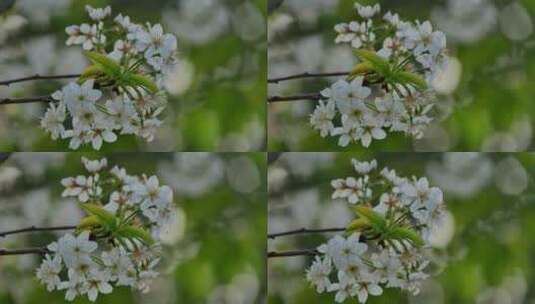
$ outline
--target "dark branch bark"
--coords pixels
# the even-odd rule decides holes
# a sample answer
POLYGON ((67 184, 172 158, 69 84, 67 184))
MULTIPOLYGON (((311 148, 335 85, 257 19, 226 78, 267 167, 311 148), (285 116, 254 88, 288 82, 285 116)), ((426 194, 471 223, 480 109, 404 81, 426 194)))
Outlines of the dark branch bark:
POLYGON ((346 231, 346 228, 336 228, 316 229, 312 229, 300 228, 302 229, 298 229, 284 232, 269 234, 268 233, 268 238, 270 239, 274 239, 278 237, 285 236, 302 234, 319 233, 337 232, 341 232, 346 231))
POLYGON ((8 160, 11 154, 12 153, 0 153, 0 164, 4 163, 7 159, 8 160))
POLYGON ((55 100, 50 96, 37 96, 37 97, 17 98, 6 98, 0 99, 0 105, 15 104, 22 104, 40 102, 51 102, 55 100))
POLYGON ((308 78, 330 77, 342 76, 346 76, 350 74, 350 72, 339 72, 319 73, 315 73, 303 72, 305 73, 301 73, 293 75, 283 77, 273 78, 268 79, 268 83, 277 83, 290 80, 308 78))
POLYGON ((0 0, 0 14, 2 14, 6 12, 10 9, 12 8, 15 3, 15 0, 0 0))
POLYGON ((50 252, 49 251, 49 250, 43 247, 38 247, 34 248, 30 248, 16 249, 11 250, 5 249, 0 249, 0 256, 18 255, 33 254, 43 255, 50 252))
POLYGON ((282 155, 282 153, 278 152, 268 152, 268 165, 270 165, 278 160, 282 155))
POLYGON ((0 232, 0 237, 5 237, 9 235, 17 234, 22 233, 36 232, 51 231, 72 230, 76 229, 78 227, 74 226, 67 226, 47 227, 38 227, 33 226, 25 228, 19 229, 18 229, 2 232, 0 232))
POLYGON ((272 251, 267 253, 267 258, 278 258, 285 257, 306 256, 313 256, 319 254, 318 250, 312 249, 308 249, 304 250, 297 250, 280 252, 276 252, 272 251))
POLYGON ((303 94, 303 95, 283 96, 272 96, 267 99, 268 103, 280 102, 291 101, 306 100, 317 101, 321 99, 321 95, 319 94, 303 94))
POLYGON ((74 74, 56 75, 40 75, 36 74, 36 75, 25 77, 8 80, 2 81, 0 81, 0 86, 10 86, 11 84, 30 81, 39 80, 46 80, 61 79, 78 78, 82 75, 78 74, 74 74))
POLYGON ((271 14, 283 4, 284 0, 269 0, 268 3, 268 14, 271 14))

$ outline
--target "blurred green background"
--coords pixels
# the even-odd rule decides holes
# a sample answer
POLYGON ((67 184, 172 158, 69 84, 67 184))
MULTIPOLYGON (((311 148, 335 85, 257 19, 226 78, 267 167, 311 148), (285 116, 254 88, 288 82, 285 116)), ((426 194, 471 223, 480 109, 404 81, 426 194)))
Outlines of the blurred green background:
MULTIPOLYGON (((415 0, 399 1, 392 0, 368 1, 357 1, 362 4, 381 3, 383 15, 388 10, 399 14, 402 19, 415 20, 431 20, 435 28, 446 33, 451 58, 449 67, 434 85, 439 95, 437 106, 437 118, 421 140, 413 140, 401 134, 389 134, 386 140, 374 141, 370 148, 374 151, 503 151, 508 152, 532 150, 533 146, 532 136, 535 116, 535 38, 534 32, 535 0, 452 0, 430 1, 415 0)), ((355 0, 285 0, 283 4, 268 17, 268 55, 269 77, 285 76, 305 72, 326 72, 347 71, 355 61, 350 46, 334 44, 335 33, 333 29, 335 24, 356 20, 356 14, 352 7, 355 0)), ((363 151, 361 145, 353 144, 346 148, 337 147, 337 137, 322 138, 308 123, 309 117, 313 110, 315 101, 296 101, 275 103, 268 106, 268 150, 273 151, 363 151)), ((325 78, 292 81, 269 85, 269 95, 296 95, 304 93, 316 93, 333 83, 338 78, 325 78)))
MULTIPOLYGON (((99 295, 97 303, 263 303, 265 298, 265 239, 267 222, 266 191, 266 160, 264 154, 220 153, 125 153, 113 154, 99 153, 14 153, 0 167, 0 232, 32 225, 42 226, 75 225, 81 216, 76 200, 61 198, 62 187, 59 181, 65 177, 86 173, 79 159, 84 156, 94 159, 107 156, 109 166, 124 166, 129 174, 158 175, 161 184, 166 184, 174 188, 178 219, 163 238, 163 258, 157 270, 162 274, 153 282, 150 293, 142 294, 123 287, 115 288, 111 295, 99 295)), ((50 293, 36 280, 35 273, 39 260, 36 255, 0 256, 0 304, 67 303, 64 299, 64 292, 58 291, 50 293)), ((12 249, 47 245, 62 234, 40 233, 31 233, 11 236, 0 240, 0 248, 12 249)), ((90 303, 86 297, 81 297, 73 303, 90 303)))
MULTIPOLYGON (((133 22, 163 23, 164 31, 173 33, 178 37, 179 63, 166 82, 166 88, 169 94, 169 104, 164 114, 166 119, 154 142, 147 143, 132 136, 121 136, 117 143, 103 145, 102 151, 261 151, 265 145, 265 100, 266 92, 265 77, 267 69, 266 48, 266 10, 265 0, 158 0, 150 1, 116 0, 16 0, 14 8, 0 15, 0 81, 37 74, 54 74, 79 73, 86 65, 79 46, 66 47, 65 27, 90 21, 84 9, 86 3, 96 7, 112 6, 112 17, 120 13, 131 17, 133 22)), ((44 113, 44 104, 24 104, 0 106, 0 151, 54 151, 69 150, 67 141, 54 142, 39 128, 39 119, 44 113)), ((0 87, 0 97, 24 97, 50 94, 61 87, 64 82, 40 81, 13 85, 9 87, 0 87)))
MULTIPOLYGON (((441 187, 449 213, 444 222, 432 235, 434 266, 430 267, 432 275, 423 285, 419 296, 409 296, 398 289, 387 289, 382 296, 370 298, 367 303, 380 303, 441 304, 445 303, 508 304, 535 303, 535 237, 535 154, 523 153, 508 154, 502 153, 326 153, 284 153, 279 158, 271 163, 268 169, 269 217, 268 232, 273 233, 302 228, 326 228, 343 227, 351 221, 353 215, 346 202, 331 200, 331 180, 355 175, 350 159, 366 160, 377 159, 379 168, 387 167, 395 170, 401 176, 426 176, 432 185, 441 187)), ((334 293, 318 294, 305 280, 305 269, 309 267, 312 261, 310 257, 268 259, 268 304, 288 303, 297 304, 334 303, 334 293)), ((316 248, 336 234, 328 233, 281 237, 268 242, 268 251, 281 251, 316 248)), ((344 303, 358 303, 354 298, 344 303)))

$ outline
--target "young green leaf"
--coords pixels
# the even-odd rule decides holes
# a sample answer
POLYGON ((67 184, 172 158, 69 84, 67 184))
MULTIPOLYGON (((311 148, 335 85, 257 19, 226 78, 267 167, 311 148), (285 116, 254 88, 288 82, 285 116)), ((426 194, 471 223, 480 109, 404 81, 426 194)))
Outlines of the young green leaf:
POLYGON ((370 224, 369 220, 368 220, 365 218, 359 218, 355 220, 354 220, 346 227, 346 231, 351 232, 360 230, 369 226, 370 224))
POLYGON ((97 65, 92 65, 88 67, 82 72, 80 77, 78 81, 80 83, 82 83, 89 79, 93 79, 104 74, 103 70, 97 65))
POLYGON ((418 247, 424 246, 424 242, 418 234, 413 230, 409 228, 401 227, 391 227, 388 231, 386 236, 385 237, 389 239, 398 240, 400 241, 405 240, 409 241, 414 245, 418 247))
POLYGON ((373 66, 368 62, 363 62, 356 64, 352 69, 349 75, 348 79, 351 80, 360 75, 363 75, 369 73, 373 71, 373 66))
POLYGON ((106 227, 110 230, 114 230, 116 227, 117 222, 117 218, 114 215, 98 205, 87 203, 85 203, 80 205, 82 209, 86 211, 87 213, 92 215, 95 216, 98 221, 102 226, 106 227))
POLYGON ((388 61, 378 55, 373 51, 362 49, 356 49, 358 50, 354 50, 355 54, 363 61, 368 63, 371 64, 372 68, 380 74, 384 76, 386 76, 390 74, 390 65, 388 61))
POLYGON ((149 245, 153 244, 155 242, 154 241, 150 234, 145 230, 139 227, 131 226, 133 225, 129 225, 127 226, 122 226, 117 230, 116 234, 121 237, 126 238, 134 239, 138 239, 149 245))
POLYGON ((154 94, 158 92, 158 88, 156 84, 148 77, 143 75, 131 73, 129 73, 125 75, 124 74, 122 79, 124 84, 128 86, 135 87, 141 87, 143 88, 152 94, 154 94))
POLYGON ((386 229, 387 223, 386 219, 381 215, 373 210, 372 208, 361 206, 354 206, 353 209, 357 215, 369 221, 371 227, 378 231, 376 232, 382 233, 386 229))
POLYGON ((81 220, 77 227, 78 230, 86 230, 90 229, 95 226, 99 226, 100 224, 100 222, 96 216, 92 215, 86 217, 81 220))
POLYGON ((120 77, 122 73, 120 64, 105 55, 95 52, 87 51, 82 52, 92 63, 100 68, 104 73, 112 78, 116 79, 120 77))
POLYGON ((401 71, 394 73, 392 76, 392 80, 401 84, 409 84, 421 91, 423 91, 427 88, 427 84, 425 80, 419 76, 417 74, 405 71, 401 71))

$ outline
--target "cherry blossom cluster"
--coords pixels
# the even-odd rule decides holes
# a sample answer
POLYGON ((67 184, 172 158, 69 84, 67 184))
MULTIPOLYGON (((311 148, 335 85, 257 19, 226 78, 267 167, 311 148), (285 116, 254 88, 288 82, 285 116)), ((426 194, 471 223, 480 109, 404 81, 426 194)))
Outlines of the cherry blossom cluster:
POLYGON ((368 148, 372 141, 385 139, 388 132, 400 132, 415 138, 421 138, 426 127, 432 120, 431 111, 435 102, 435 92, 430 86, 438 72, 444 69, 447 62, 446 45, 446 38, 443 32, 434 31, 430 22, 414 22, 404 21, 396 14, 389 12, 381 17, 379 4, 372 6, 362 6, 356 2, 355 7, 359 17, 357 21, 335 25, 337 36, 334 42, 349 44, 360 59, 360 63, 355 66, 347 79, 338 81, 321 92, 319 103, 310 118, 311 125, 320 132, 321 137, 332 136, 339 137, 339 145, 345 147, 352 142, 359 143, 368 148))
POLYGON ((66 45, 81 45, 85 54, 93 64, 84 71, 78 81, 70 83, 52 95, 53 100, 41 121, 41 127, 51 134, 53 140, 70 138, 70 149, 77 149, 83 144, 91 144, 94 149, 99 150, 104 142, 111 143, 117 141, 117 135, 136 135, 148 141, 152 141, 158 128, 162 123, 159 117, 166 106, 165 94, 162 89, 165 75, 177 63, 177 41, 175 35, 164 33, 161 24, 152 25, 148 23, 144 25, 131 22, 129 17, 120 14, 111 20, 111 7, 95 9, 86 5, 87 12, 94 24, 69 25, 65 30, 69 36, 66 45))
POLYGON ((409 178, 398 176, 395 171, 387 168, 378 171, 376 161, 364 162, 352 160, 357 177, 332 180, 334 191, 331 198, 343 200, 352 205, 358 217, 347 228, 347 237, 337 235, 318 247, 318 252, 313 263, 307 271, 307 278, 315 287, 318 293, 335 292, 335 302, 343 302, 347 299, 356 297, 360 303, 365 303, 370 295, 377 296, 382 294, 385 288, 399 288, 415 294, 419 293, 421 282, 429 276, 425 268, 431 263, 426 251, 430 246, 428 239, 432 228, 438 224, 444 214, 445 208, 442 191, 436 187, 431 187, 425 177, 419 178, 415 177, 409 178))
POLYGON ((161 254, 160 235, 176 217, 173 201, 173 193, 170 187, 160 184, 157 177, 128 175, 125 169, 116 166, 106 171, 107 159, 91 160, 82 158, 83 163, 90 175, 64 178, 61 183, 65 188, 61 196, 76 198, 88 216, 81 220, 74 234, 66 234, 57 241, 47 246, 48 253, 36 273, 38 279, 47 287, 48 291, 65 290, 65 299, 71 301, 79 296, 86 295, 91 301, 95 301, 100 293, 105 294, 111 293, 114 287, 125 286, 145 292, 150 290, 151 281, 159 275, 155 268, 159 262, 161 254))

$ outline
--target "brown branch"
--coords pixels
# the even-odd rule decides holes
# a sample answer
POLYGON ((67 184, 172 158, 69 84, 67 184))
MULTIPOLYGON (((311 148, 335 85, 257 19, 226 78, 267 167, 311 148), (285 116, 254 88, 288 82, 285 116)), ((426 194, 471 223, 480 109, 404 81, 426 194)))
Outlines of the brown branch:
POLYGON ((40 227, 30 226, 30 227, 19 229, 12 230, 8 231, 0 232, 0 237, 5 237, 9 235, 17 234, 22 233, 36 232, 51 231, 69 230, 73 230, 77 228, 77 226, 66 226, 46 227, 40 227))
POLYGON ((346 228, 333 228, 319 229, 315 229, 299 228, 301 229, 292 230, 278 233, 268 234, 268 238, 270 239, 274 239, 278 237, 292 235, 304 234, 317 233, 339 232, 347 231, 346 230, 346 228))
POLYGON ((342 76, 346 76, 350 74, 350 72, 339 72, 319 73, 315 73, 303 72, 305 73, 301 73, 283 77, 273 78, 268 79, 268 83, 277 83, 285 81, 298 79, 309 78, 330 77, 342 76))
POLYGON ((76 74, 54 75, 40 75, 36 74, 36 75, 25 77, 8 80, 2 81, 0 81, 0 86, 4 85, 5 86, 10 86, 11 84, 30 81, 39 80, 46 80, 61 79, 78 78, 82 75, 80 74, 76 74))
POLYGON ((40 102, 51 102, 55 100, 50 96, 37 96, 37 97, 17 98, 6 98, 0 99, 0 105, 15 104, 22 104, 40 102))
POLYGON ((322 97, 320 94, 303 94, 303 95, 283 96, 272 96, 267 99, 268 103, 279 102, 292 101, 305 100, 319 101, 322 97))
POLYGON ((11 250, 5 249, 0 249, 0 256, 18 255, 31 254, 36 254, 43 255, 50 252, 47 248, 41 247, 34 247, 36 248, 31 248, 15 249, 11 250))
POLYGON ((267 258, 291 257, 300 256, 313 256, 319 254, 318 250, 312 249, 307 249, 305 250, 296 250, 280 252, 276 252, 272 251, 267 253, 267 258))

